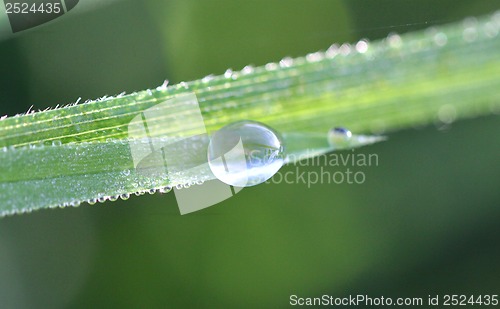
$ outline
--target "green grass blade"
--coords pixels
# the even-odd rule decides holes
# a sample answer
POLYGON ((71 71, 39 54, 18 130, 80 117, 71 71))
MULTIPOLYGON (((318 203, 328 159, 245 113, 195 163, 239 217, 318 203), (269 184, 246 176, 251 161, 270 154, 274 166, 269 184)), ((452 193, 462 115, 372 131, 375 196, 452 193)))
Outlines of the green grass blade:
POLYGON ((105 98, 89 103, 0 119, 0 212, 6 214, 79 203, 86 200, 102 199, 205 179, 202 171, 190 171, 175 177, 163 175, 145 177, 136 173, 131 154, 131 143, 140 143, 141 133, 130 132, 130 123, 137 116, 155 105, 158 110, 150 137, 160 139, 166 136, 189 137, 196 128, 189 121, 193 115, 180 98, 193 93, 198 100, 206 129, 210 133, 229 123, 244 119, 260 121, 289 136, 294 134, 325 134, 332 126, 345 126, 355 133, 379 133, 436 122, 449 123, 457 119, 498 112, 500 104, 500 57, 498 52, 500 48, 500 13, 492 16, 403 35, 372 43, 359 42, 354 45, 333 46, 325 52, 312 53, 303 58, 286 59, 257 68, 247 67, 237 72, 227 71, 223 76, 209 76, 196 81, 131 94, 105 98))

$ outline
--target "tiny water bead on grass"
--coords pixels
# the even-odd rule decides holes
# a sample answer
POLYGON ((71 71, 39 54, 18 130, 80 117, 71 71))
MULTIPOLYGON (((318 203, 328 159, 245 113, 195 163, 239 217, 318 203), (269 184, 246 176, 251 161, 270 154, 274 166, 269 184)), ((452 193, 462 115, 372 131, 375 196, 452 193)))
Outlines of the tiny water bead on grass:
POLYGON ((330 151, 340 150, 345 149, 354 148, 386 140, 386 136, 376 135, 360 135, 354 134, 349 130, 343 127, 334 127, 328 131, 327 136, 327 141, 330 147, 330 151))
POLYGON ((239 187, 244 187, 253 186, 264 182, 273 176, 284 164, 284 154, 285 148, 283 139, 279 133, 265 124, 258 122, 245 120, 230 124, 217 131, 211 138, 208 149, 208 161, 210 169, 217 178, 226 184, 239 187))
POLYGON ((337 145, 342 145, 348 143, 349 141, 352 137, 352 135, 351 131, 345 128, 341 127, 333 127, 335 128, 330 129, 328 133, 328 140, 329 144, 333 147, 337 145))

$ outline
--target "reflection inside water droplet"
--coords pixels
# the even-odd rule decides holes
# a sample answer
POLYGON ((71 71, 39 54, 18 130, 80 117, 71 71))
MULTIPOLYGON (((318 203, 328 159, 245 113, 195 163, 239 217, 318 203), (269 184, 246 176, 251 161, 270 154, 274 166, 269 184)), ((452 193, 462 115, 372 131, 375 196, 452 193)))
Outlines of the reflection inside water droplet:
POLYGON ((273 129, 261 123, 253 121, 241 121, 230 124, 224 127, 215 133, 211 138, 208 149, 208 162, 211 170, 218 179, 227 184, 239 187, 245 187, 259 184, 271 178, 281 167, 284 163, 284 146, 282 137, 273 129))
POLYGON ((348 129, 340 127, 337 127, 330 129, 328 133, 328 141, 330 145, 330 146, 334 147, 336 146, 343 145, 349 142, 352 136, 352 133, 348 129))

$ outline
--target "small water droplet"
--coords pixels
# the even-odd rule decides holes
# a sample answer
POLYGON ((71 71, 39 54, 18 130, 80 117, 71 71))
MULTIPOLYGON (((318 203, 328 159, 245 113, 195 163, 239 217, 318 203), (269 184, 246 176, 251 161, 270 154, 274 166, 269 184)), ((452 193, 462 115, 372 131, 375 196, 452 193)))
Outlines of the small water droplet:
POLYGON ((268 71, 273 71, 277 69, 278 68, 278 64, 274 63, 268 63, 265 65, 265 69, 268 71))
POLYGON ((350 54, 351 52, 351 45, 347 43, 345 43, 341 45, 339 49, 339 53, 344 56, 346 56, 350 54))
POLYGON ((44 146, 42 142, 34 142, 36 143, 29 144, 29 148, 34 149, 39 148, 43 148, 44 146))
POLYGON ((214 78, 214 76, 212 75, 209 75, 205 76, 203 79, 202 77, 202 82, 205 83, 207 83, 213 80, 214 78))
POLYGON ((346 143, 351 139, 352 135, 351 131, 345 128, 340 127, 337 127, 330 129, 328 133, 328 141, 331 147, 342 145, 346 143))
POLYGON ((394 48, 396 49, 401 47, 402 45, 402 39, 398 34, 394 33, 390 33, 387 38, 388 45, 392 48, 394 48))
POLYGON ((325 53, 326 57, 331 58, 335 57, 338 53, 339 46, 336 44, 332 44, 327 50, 325 53))
POLYGON ((365 40, 361 40, 357 42, 355 46, 357 52, 362 53, 368 52, 367 51, 369 46, 367 41, 365 40))
POLYGON ((171 191, 172 189, 172 187, 171 186, 167 186, 162 188, 158 191, 161 193, 167 193, 171 191))
POLYGON ((129 176, 130 175, 130 171, 131 170, 127 169, 122 171, 122 175, 127 176, 129 176))
POLYGON ((97 199, 94 198, 92 199, 87 200, 87 203, 91 205, 93 205, 97 203, 97 199))
POLYGON ((228 125, 216 132, 211 138, 208 149, 208 161, 211 170, 218 179, 227 184, 240 187, 252 186, 264 182, 270 178, 281 168, 284 163, 284 147, 283 140, 279 134, 273 129, 261 123, 253 121, 240 121, 228 125))
POLYGON ((456 110, 454 106, 449 104, 444 104, 446 105, 441 106, 438 111, 438 117, 441 122, 445 124, 451 124, 456 118, 456 114, 457 116, 456 110))
POLYGON ((310 53, 306 55, 306 60, 309 62, 318 62, 324 59, 324 54, 320 52, 316 52, 314 53, 310 53))
POLYGON ((148 193, 151 195, 155 194, 156 193, 156 189, 151 189, 147 191, 149 192, 148 193))
POLYGON ((128 200, 130 196, 130 194, 126 193, 122 194, 121 193, 120 198, 123 200, 128 200))
POLYGON ((224 74, 224 77, 227 78, 231 78, 233 74, 233 70, 231 69, 227 69, 224 74))
POLYGON ((61 146, 62 144, 63 143, 59 140, 55 140, 53 141, 52 142, 52 146, 61 146))
POLYGON ((119 196, 109 196, 109 200, 113 202, 114 201, 118 200, 119 196))
POLYGON ((289 67, 293 65, 293 58, 289 57, 286 57, 282 59, 279 63, 279 65, 283 68, 289 67))
POLYGON ((446 45, 448 39, 447 38, 446 34, 442 32, 437 32, 434 36, 433 38, 434 42, 437 46, 442 47, 445 45, 446 45))
POLYGON ((253 66, 249 65, 248 65, 244 67, 241 72, 242 72, 243 75, 249 74, 253 73, 255 69, 254 68, 253 66))
POLYGON ((105 202, 107 198, 105 197, 99 197, 97 200, 98 202, 103 203, 105 202))

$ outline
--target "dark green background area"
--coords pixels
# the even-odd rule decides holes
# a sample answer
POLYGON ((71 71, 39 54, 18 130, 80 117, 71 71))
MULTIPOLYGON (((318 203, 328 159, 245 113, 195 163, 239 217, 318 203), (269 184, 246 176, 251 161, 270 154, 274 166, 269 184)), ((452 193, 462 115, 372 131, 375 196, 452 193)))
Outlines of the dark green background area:
MULTIPOLYGON (((355 153, 378 154, 379 166, 349 168, 366 173, 366 182, 360 185, 338 184, 266 184, 244 189, 234 197, 208 209, 180 217, 173 193, 133 197, 126 201, 44 211, 0 219, 0 308, 106 308, 287 307, 290 294, 306 296, 367 294, 374 297, 423 297, 448 294, 500 294, 500 175, 498 134, 500 127, 498 115, 456 122, 449 127, 431 126, 388 134, 389 141, 360 149, 355 153)), ((175 82, 200 78, 208 74, 222 74, 226 68, 240 69, 247 64, 261 65, 285 56, 298 56, 327 47, 334 42, 354 42, 362 38, 374 40, 393 32, 401 33, 492 12, 499 7, 497 1, 363 1, 277 1, 183 1, 142 1, 122 0, 92 11, 78 13, 78 7, 58 20, 0 42, 2 69, 0 89, 0 115, 25 112, 32 105, 37 109, 114 94, 155 87, 166 79, 175 82)), ((282 171, 328 172, 344 171, 346 166, 285 166, 282 171)))

